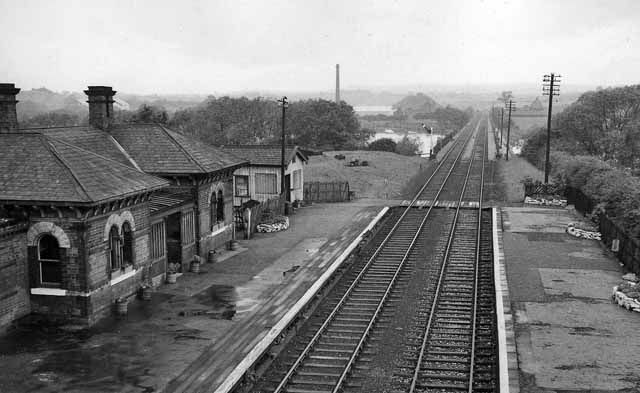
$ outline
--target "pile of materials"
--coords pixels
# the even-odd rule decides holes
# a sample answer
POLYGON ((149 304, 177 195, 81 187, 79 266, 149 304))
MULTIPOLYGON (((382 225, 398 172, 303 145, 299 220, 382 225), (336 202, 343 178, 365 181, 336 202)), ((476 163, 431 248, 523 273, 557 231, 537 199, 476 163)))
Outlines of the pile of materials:
POLYGON ((578 223, 569 223, 567 226, 566 232, 571 235, 580 238, 596 240, 601 240, 601 233, 593 228, 586 227, 584 226, 580 227, 578 223))
POLYGON ((628 273, 622 277, 624 281, 620 284, 613 287, 612 297, 612 301, 620 306, 625 308, 630 311, 640 312, 640 284, 638 284, 638 279, 636 275, 632 273, 628 273))
POLYGON ((541 195, 537 195, 535 196, 526 196, 524 203, 531 205, 554 206, 561 207, 566 207, 568 201, 557 196, 541 195))
POLYGON ((267 220, 266 220, 261 223, 257 225, 257 232, 264 233, 270 233, 285 230, 289 228, 289 221, 288 217, 284 216, 276 216, 272 218, 267 220))

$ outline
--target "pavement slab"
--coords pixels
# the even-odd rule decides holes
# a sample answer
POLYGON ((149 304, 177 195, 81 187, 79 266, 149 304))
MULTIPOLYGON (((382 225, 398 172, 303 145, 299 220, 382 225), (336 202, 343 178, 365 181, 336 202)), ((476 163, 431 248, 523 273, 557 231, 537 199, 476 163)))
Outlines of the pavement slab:
POLYGON ((514 316, 519 367, 521 374, 521 392, 638 392, 640 387, 640 314, 627 311, 611 302, 612 287, 620 282, 623 271, 614 256, 598 241, 574 238, 564 232, 568 222, 588 223, 570 207, 566 209, 526 207, 522 208, 503 208, 503 245, 512 310, 514 316))

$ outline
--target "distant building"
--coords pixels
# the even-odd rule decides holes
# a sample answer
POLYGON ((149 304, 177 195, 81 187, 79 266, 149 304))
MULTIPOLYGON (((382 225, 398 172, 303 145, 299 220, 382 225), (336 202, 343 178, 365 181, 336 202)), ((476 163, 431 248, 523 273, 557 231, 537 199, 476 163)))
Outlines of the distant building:
POLYGON ((543 111, 545 108, 538 97, 536 97, 534 101, 529 105, 529 110, 534 111, 543 111))
MULTIPOLYGON (((223 150, 251 162, 250 165, 239 168, 234 172, 234 206, 239 207, 245 202, 252 200, 263 202, 269 199, 277 198, 281 192, 281 146, 271 145, 260 145, 246 146, 226 146, 223 150)), ((285 152, 285 200, 290 201, 302 201, 304 197, 303 187, 304 181, 304 167, 308 161, 306 155, 301 152, 298 147, 286 147, 285 152)))
POLYGON ((133 295, 145 280, 161 281, 170 267, 184 271, 195 255, 205 256, 209 250, 220 246, 232 237, 233 172, 246 165, 247 161, 156 124, 113 124, 114 90, 105 86, 90 86, 85 92, 88 97, 90 126, 21 129, 17 123, 16 96, 19 91, 13 84, 0 84, 0 328, 29 313, 36 313, 52 318, 90 324, 110 312, 116 299, 133 295))

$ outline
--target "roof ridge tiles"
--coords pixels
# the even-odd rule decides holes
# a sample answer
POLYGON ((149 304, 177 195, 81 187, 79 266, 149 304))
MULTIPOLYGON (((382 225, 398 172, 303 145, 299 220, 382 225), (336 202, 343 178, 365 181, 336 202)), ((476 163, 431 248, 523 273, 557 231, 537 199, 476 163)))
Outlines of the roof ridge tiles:
POLYGON ((66 145, 70 147, 100 158, 116 164, 122 167, 139 172, 148 176, 151 176, 163 181, 165 180, 156 176, 143 171, 135 167, 131 167, 113 159, 83 148, 65 141, 54 136, 42 135, 46 138, 55 140, 55 141, 66 145))
POLYGON ((155 125, 160 127, 177 147, 184 152, 189 159, 190 160, 205 173, 209 172, 196 160, 188 150, 184 148, 181 143, 180 143, 170 134, 169 130, 162 125, 158 123, 155 123, 155 125))

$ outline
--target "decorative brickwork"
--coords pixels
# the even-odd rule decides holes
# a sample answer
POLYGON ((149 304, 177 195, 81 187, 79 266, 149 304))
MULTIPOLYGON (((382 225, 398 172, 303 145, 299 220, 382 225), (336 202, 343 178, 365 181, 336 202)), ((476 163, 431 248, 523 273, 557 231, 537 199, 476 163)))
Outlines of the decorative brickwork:
POLYGON ((40 236, 44 234, 50 234, 54 236, 58 241, 59 247, 64 248, 70 248, 70 243, 69 239, 63 229, 51 222, 38 222, 30 227, 27 233, 27 244, 30 246, 36 246, 40 236))

